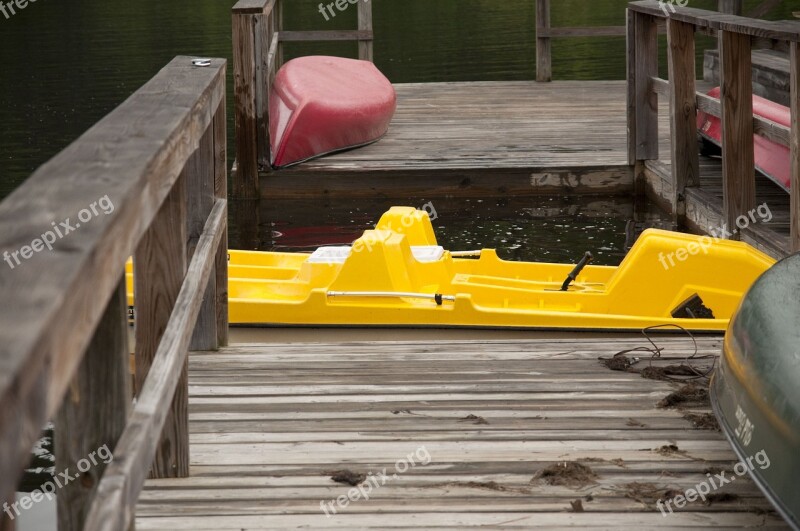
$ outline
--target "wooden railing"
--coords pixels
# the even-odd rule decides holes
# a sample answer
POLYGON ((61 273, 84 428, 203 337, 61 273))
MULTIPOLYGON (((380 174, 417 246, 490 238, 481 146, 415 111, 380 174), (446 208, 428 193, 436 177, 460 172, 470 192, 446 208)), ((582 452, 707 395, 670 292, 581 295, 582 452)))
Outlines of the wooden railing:
MULTIPOLYGON (((548 82, 552 80, 551 39, 569 37, 592 37, 627 36, 626 26, 604 26, 552 27, 550 14, 551 0, 536 0, 536 80, 542 82, 548 82)), ((742 11, 742 0, 718 0, 718 10, 722 13, 740 15, 742 11)), ((757 18, 763 16, 780 4, 780 0, 765 0, 755 8, 746 16, 757 18)), ((671 3, 677 8, 677 0, 664 0, 663 6, 659 4, 662 14, 672 13, 671 3)))
POLYGON ((357 41, 359 59, 373 61, 372 3, 367 0, 358 0, 358 30, 312 31, 287 31, 283 29, 283 0, 239 0, 232 9, 235 109, 235 133, 236 167, 233 176, 233 197, 251 199, 259 197, 258 169, 270 169, 269 112, 269 96, 276 72, 283 63, 282 43, 296 41, 357 41))
MULTIPOLYGON (((13 503, 15 488, 42 427, 55 416, 56 470, 77 478, 57 490, 59 529, 122 530, 131 525, 135 504, 148 472, 157 477, 188 476, 187 349, 214 349, 227 341, 227 274, 225 60, 213 59, 205 66, 194 65, 191 57, 177 57, 127 100, 41 168, 0 204, 0 253, 12 258, 0 268, 0 473, 0 499, 13 503), (129 256, 134 256, 136 324, 136 403, 132 406, 124 268, 129 256), (79 466, 104 445, 115 450, 108 466, 92 457, 93 467, 79 466)), ((5 512, 4 530, 15 525, 5 512)))
POLYGON ((629 163, 638 166, 645 161, 658 159, 658 94, 668 96, 670 105, 671 162, 673 186, 671 197, 672 208, 678 219, 685 214, 686 188, 699 186, 699 158, 697 140, 696 113, 698 109, 722 119, 723 203, 723 222, 730 227, 736 226, 736 218, 753 210, 756 202, 753 138, 754 132, 791 148, 790 251, 800 251, 800 79, 800 33, 796 24, 787 22, 770 22, 686 7, 677 7, 667 17, 656 0, 631 2, 628 9, 628 131, 629 163), (754 116, 752 106, 751 53, 752 41, 757 40, 788 42, 791 67, 791 128, 754 116), (695 91, 695 32, 717 34, 720 49, 721 101, 695 91), (669 81, 658 78, 657 22, 666 18, 669 81))

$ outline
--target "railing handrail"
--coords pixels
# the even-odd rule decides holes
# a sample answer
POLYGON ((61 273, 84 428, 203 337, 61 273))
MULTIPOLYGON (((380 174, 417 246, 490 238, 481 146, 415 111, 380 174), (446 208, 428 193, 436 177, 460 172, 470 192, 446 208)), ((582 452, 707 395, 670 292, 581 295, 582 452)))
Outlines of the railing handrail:
POLYGON ((730 14, 726 14, 694 8, 675 5, 666 11, 663 7, 664 3, 656 0, 638 0, 630 3, 628 7, 632 11, 653 16, 662 19, 669 19, 690 24, 699 29, 706 28, 710 30, 731 32, 756 38, 765 38, 793 42, 800 42, 800 22, 790 21, 769 21, 730 14))
MULTIPOLYGON (((785 21, 774 22, 673 5, 665 11, 663 3, 653 0, 640 0, 629 3, 628 12, 628 141, 629 161, 638 173, 643 171, 639 163, 658 159, 658 94, 667 96, 670 102, 671 156, 672 189, 670 200, 673 214, 680 223, 685 215, 687 188, 700 186, 696 115, 698 109, 720 119, 722 126, 723 193, 721 222, 734 228, 737 219, 755 208, 756 198, 753 135, 757 134, 790 148, 790 233, 787 252, 800 251, 800 86, 800 23, 785 21), (766 39, 769 43, 788 42, 790 69, 790 128, 754 115, 751 53, 754 43, 762 43, 766 39), (714 33, 719 37, 721 98, 718 100, 695 90, 695 32, 714 33), (657 22, 666 19, 669 81, 658 77, 657 22)), ((747 231, 743 229, 733 237, 738 238, 747 231)))
POLYGON ((358 41, 358 57, 363 60, 373 61, 373 41, 372 2, 360 0, 357 4, 358 30, 323 30, 283 31, 283 0, 239 0, 232 10, 233 42, 233 63, 235 92, 235 131, 236 167, 233 177, 233 195, 238 198, 253 199, 259 197, 259 170, 270 168, 269 113, 269 96, 275 74, 283 62, 283 42, 358 41))
MULTIPOLYGON (((124 292, 124 272, 127 259, 140 253, 144 241, 158 242, 164 254, 185 255, 193 237, 199 239, 192 263, 205 259, 204 267, 217 272, 212 281, 184 269, 173 272, 180 282, 200 282, 199 302, 193 301, 192 313, 164 302, 158 275, 142 276, 159 270, 149 263, 137 264, 137 286, 150 287, 152 305, 137 300, 138 315, 146 318, 137 324, 137 358, 140 332, 159 325, 160 315, 185 314, 181 334, 199 335, 192 317, 200 313, 213 321, 213 336, 201 339, 214 345, 227 331, 227 315, 218 320, 219 300, 202 301, 206 286, 218 285, 227 300, 225 166, 224 112, 226 61, 213 58, 208 66, 194 66, 192 57, 175 58, 140 89, 47 163, 0 203, 0 252, 11 253, 30 245, 34 250, 15 254, 27 259, 14 267, 0 266, 0 401, 0 496, 13 502, 13 492, 43 425, 58 412, 77 404, 86 406, 84 394, 97 391, 109 398, 124 392, 97 378, 88 388, 76 389, 75 376, 91 378, 92 363, 115 356, 124 381, 130 382, 124 292), (210 236, 219 247, 213 256, 199 252, 210 236), (163 214, 168 203, 179 205, 182 216, 165 218, 163 214), (106 344, 87 350, 100 337, 112 337, 117 352, 106 344), (192 223, 207 227, 202 234, 193 235, 192 223), (205 189, 186 188, 186 181, 205 184, 205 189), (160 235, 178 233, 184 238, 159 240, 160 235), (65 233, 52 234, 62 219, 65 233), (70 400, 61 400, 71 384, 70 400), (217 323, 226 329, 217 334, 217 323)), ((152 448, 142 448, 118 461, 134 460, 145 465, 138 475, 127 479, 126 505, 115 507, 127 522, 153 456, 152 448)), ((180 380, 169 381, 166 401, 148 415, 134 412, 133 421, 143 423, 158 436, 180 380)), ((87 433, 93 425, 112 422, 124 427, 131 398, 129 384, 119 401, 124 411, 106 412, 122 418, 83 418, 87 433)), ((163 331, 162 327, 148 336, 158 345, 163 331)), ((115 445, 118 433, 105 436, 110 447, 115 445)), ((179 359, 187 353, 174 348, 170 352, 179 359)), ((89 404, 102 412, 103 404, 89 404)))

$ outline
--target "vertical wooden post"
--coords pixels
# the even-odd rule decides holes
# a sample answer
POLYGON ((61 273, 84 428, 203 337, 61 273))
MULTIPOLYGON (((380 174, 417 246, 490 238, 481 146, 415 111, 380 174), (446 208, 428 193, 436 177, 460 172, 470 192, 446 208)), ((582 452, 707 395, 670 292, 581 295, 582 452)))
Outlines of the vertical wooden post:
MULTIPOLYGON (((228 342, 228 269, 227 253, 228 249, 227 224, 221 239, 215 260, 216 305, 215 303, 217 340, 218 346, 226 346, 228 342)), ((214 131, 214 195, 216 199, 227 199, 227 155, 226 136, 227 132, 226 113, 226 103, 223 99, 215 113, 212 126, 214 131)))
POLYGON ((65 395, 55 421, 55 468, 57 472, 69 470, 71 475, 80 474, 80 478, 63 486, 57 493, 58 531, 78 531, 82 530, 98 484, 116 443, 126 424, 131 402, 126 293, 125 281, 123 276, 112 294, 79 367, 65 395), (84 459, 93 463, 86 472, 79 472, 77 463, 84 459))
POLYGON ((636 102, 635 79, 635 65, 636 51, 635 46, 636 42, 635 37, 635 13, 629 9, 626 9, 626 65, 627 123, 627 131, 628 164, 632 166, 636 164, 636 102))
MULTIPOLYGON (((722 121, 723 169, 723 222, 727 223, 729 231, 734 232, 737 217, 745 214, 755 207, 755 171, 754 164, 751 53, 750 36, 726 31, 719 31, 722 121)), ((738 239, 739 234, 734 234, 733 238, 738 239)))
POLYGON ((270 77, 268 56, 273 34, 271 15, 254 15, 255 77, 256 116, 257 128, 257 158, 259 170, 270 168, 269 108, 269 91, 272 81, 270 77))
POLYGON ((791 156, 790 200, 790 253, 800 252, 800 45, 796 42, 790 42, 790 82, 791 128, 790 144, 791 156))
MULTIPOLYGON (((136 390, 141 390, 175 303, 187 269, 186 252, 186 216, 186 169, 183 170, 134 253, 134 285, 136 312, 135 328, 136 390)), ((170 411, 167 415, 151 470, 151 477, 157 478, 174 477, 188 476, 188 372, 185 364, 178 382, 170 411)))
POLYGON ((636 139, 636 160, 658 159, 658 98, 656 93, 651 90, 651 78, 658 76, 658 56, 657 25, 654 17, 640 13, 635 13, 634 78, 636 121, 635 127, 636 139))
POLYGON ((549 34, 550 24, 550 0, 536 0, 536 80, 539 82, 550 82, 552 78, 551 46, 551 42, 549 34))
POLYGON ((699 155, 697 141, 695 79, 695 52, 694 25, 667 18, 668 62, 670 89, 671 164, 673 179, 672 209, 674 217, 680 221, 685 215, 685 200, 684 189, 688 186, 696 186, 699 182, 699 155))
POLYGON ((234 178, 233 193, 235 197, 248 198, 257 198, 259 193, 258 178, 258 134, 256 100, 256 78, 254 20, 253 15, 233 13, 232 19, 233 61, 235 124, 235 141, 237 168, 234 178))
POLYGON ((718 0, 718 11, 722 13, 736 15, 742 15, 743 0, 718 0))
MULTIPOLYGON (((358 3, 358 29, 364 31, 373 31, 372 1, 360 0, 358 3)), ((373 40, 359 40, 358 47, 359 59, 366 60, 374 62, 373 40)))
MULTIPOLYGON (((213 121, 202 137, 198 148, 190 157, 186 164, 187 194, 187 264, 190 262, 215 200, 215 175, 214 130, 213 121)), ((216 283, 216 274, 212 272, 211 278, 215 281, 209 281, 198 316, 190 345, 190 350, 213 350, 217 348, 216 283)))
MULTIPOLYGON (((274 7, 273 6, 274 31, 279 33, 283 31, 284 27, 284 17, 283 0, 276 0, 274 7)), ((276 73, 284 63, 284 50, 282 42, 279 40, 274 61, 276 73)))

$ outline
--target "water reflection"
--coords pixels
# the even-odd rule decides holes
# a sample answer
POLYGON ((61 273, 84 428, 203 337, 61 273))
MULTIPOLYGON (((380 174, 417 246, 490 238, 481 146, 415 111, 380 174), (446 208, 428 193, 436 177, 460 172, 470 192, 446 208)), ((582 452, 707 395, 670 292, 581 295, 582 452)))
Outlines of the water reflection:
POLYGON ((495 247, 501 257, 509 260, 571 262, 579 258, 585 250, 591 250, 595 256, 595 264, 618 265, 638 233, 650 226, 673 228, 671 219, 649 203, 628 197, 560 197, 503 198, 436 198, 357 200, 314 198, 310 199, 252 202, 231 202, 230 246, 234 248, 272 251, 304 251, 325 245, 349 244, 366 230, 373 228, 382 214, 392 206, 413 206, 419 208, 430 201, 436 211, 437 217, 433 224, 439 243, 449 250, 459 251, 495 247))

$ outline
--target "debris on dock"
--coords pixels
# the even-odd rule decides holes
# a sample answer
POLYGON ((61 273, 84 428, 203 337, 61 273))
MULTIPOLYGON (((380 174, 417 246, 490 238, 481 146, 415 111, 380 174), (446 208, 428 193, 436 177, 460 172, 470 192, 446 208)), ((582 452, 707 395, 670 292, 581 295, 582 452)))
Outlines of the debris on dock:
POLYGON ((541 470, 534 475, 531 481, 541 480, 549 485, 566 486, 576 488, 584 487, 590 484, 596 483, 597 476, 589 466, 573 461, 565 461, 553 464, 541 470))

